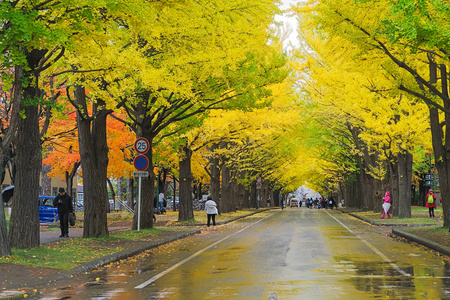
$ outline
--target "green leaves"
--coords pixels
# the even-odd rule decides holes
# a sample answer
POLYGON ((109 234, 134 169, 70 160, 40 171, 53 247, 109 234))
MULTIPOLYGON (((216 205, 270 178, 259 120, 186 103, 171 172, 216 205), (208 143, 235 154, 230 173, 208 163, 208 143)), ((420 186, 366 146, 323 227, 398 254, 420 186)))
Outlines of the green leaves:
POLYGON ((405 47, 410 47, 416 50, 422 46, 431 47, 436 47, 448 50, 450 39, 450 27, 447 20, 450 16, 450 5, 444 1, 425 1, 404 0, 400 1, 390 1, 391 8, 389 14, 382 24, 381 32, 389 37, 393 43, 400 42, 405 44, 405 47))

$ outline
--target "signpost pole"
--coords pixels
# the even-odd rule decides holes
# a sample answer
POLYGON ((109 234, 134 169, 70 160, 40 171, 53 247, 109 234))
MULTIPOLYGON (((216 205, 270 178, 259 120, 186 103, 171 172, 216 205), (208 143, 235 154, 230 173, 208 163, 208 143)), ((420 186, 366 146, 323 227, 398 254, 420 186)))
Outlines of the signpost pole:
POLYGON ((137 231, 140 231, 141 209, 141 196, 142 178, 143 176, 148 177, 149 174, 146 170, 149 164, 149 161, 147 157, 143 155, 149 150, 149 143, 147 139, 141 137, 136 140, 134 144, 134 149, 139 155, 135 157, 134 162, 135 168, 139 171, 134 172, 134 177, 139 177, 138 188, 138 212, 137 231))
POLYGON ((141 184, 142 178, 143 177, 139 176, 138 191, 138 218, 137 231, 140 231, 140 226, 141 210, 141 184))

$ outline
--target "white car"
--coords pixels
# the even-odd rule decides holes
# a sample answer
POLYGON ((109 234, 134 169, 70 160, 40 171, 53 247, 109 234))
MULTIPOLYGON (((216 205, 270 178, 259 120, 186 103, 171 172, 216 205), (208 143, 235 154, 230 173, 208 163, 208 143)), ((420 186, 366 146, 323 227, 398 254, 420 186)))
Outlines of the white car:
POLYGON ((290 207, 300 207, 299 201, 297 199, 293 198, 291 199, 290 200, 290 207))

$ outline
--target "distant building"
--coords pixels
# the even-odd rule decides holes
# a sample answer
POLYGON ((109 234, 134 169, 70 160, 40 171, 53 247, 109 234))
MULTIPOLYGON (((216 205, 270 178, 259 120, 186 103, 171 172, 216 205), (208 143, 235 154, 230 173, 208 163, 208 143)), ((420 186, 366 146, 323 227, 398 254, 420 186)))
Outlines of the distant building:
MULTIPOLYGON (((51 195, 44 195, 45 196, 57 196, 58 194, 58 189, 62 187, 62 188, 66 189, 67 184, 58 177, 54 177, 50 179, 51 181, 51 195)), ((78 199, 78 194, 77 190, 78 190, 77 182, 75 179, 74 182, 72 186, 72 190, 70 194, 74 199, 78 199)), ((9 175, 7 171, 6 174, 5 179, 2 185, 2 190, 7 187, 11 185, 11 180, 9 175)), ((42 189, 40 186, 39 195, 42 195, 42 189)), ((40 181, 41 183, 41 179, 40 177, 40 181)))

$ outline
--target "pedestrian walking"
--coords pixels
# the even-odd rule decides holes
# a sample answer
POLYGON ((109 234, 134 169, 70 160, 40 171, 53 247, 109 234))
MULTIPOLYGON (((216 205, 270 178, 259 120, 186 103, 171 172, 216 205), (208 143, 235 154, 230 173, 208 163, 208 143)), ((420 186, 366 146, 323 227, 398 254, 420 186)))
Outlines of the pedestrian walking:
POLYGON ((390 202, 390 195, 389 191, 386 191, 385 197, 383 199, 383 203, 382 205, 383 209, 383 213, 381 218, 384 219, 385 215, 387 215, 387 218, 390 219, 390 215, 389 210, 391 205, 390 202))
POLYGON ((334 206, 335 207, 337 208, 337 206, 333 196, 331 196, 329 200, 329 206, 331 209, 332 211, 334 206))
POLYGON ((426 197, 426 207, 430 208, 429 209, 429 216, 431 217, 435 217, 434 213, 434 209, 436 206, 436 196, 433 192, 433 189, 429 189, 429 192, 426 197))
MULTIPOLYGON (((281 209, 283 210, 284 208, 284 201, 282 197, 280 200, 281 209)), ((301 204, 300 205, 301 207, 301 204)))
POLYGON ((73 213, 73 209, 72 198, 68 195, 65 193, 65 189, 63 188, 59 188, 59 195, 54 198, 53 205, 55 207, 57 207, 60 224, 61 233, 60 237, 69 237, 69 213, 73 213))
POLYGON ((212 219, 213 229, 216 230, 216 226, 215 217, 218 213, 217 206, 215 202, 216 201, 213 201, 211 196, 209 196, 208 195, 207 200, 205 203, 205 208, 204 210, 207 215, 207 230, 211 229, 210 228, 211 222, 212 219))
POLYGON ((160 193, 159 194, 159 209, 161 214, 163 214, 164 210, 165 212, 164 207, 164 198, 165 200, 164 193, 162 192, 160 193))

